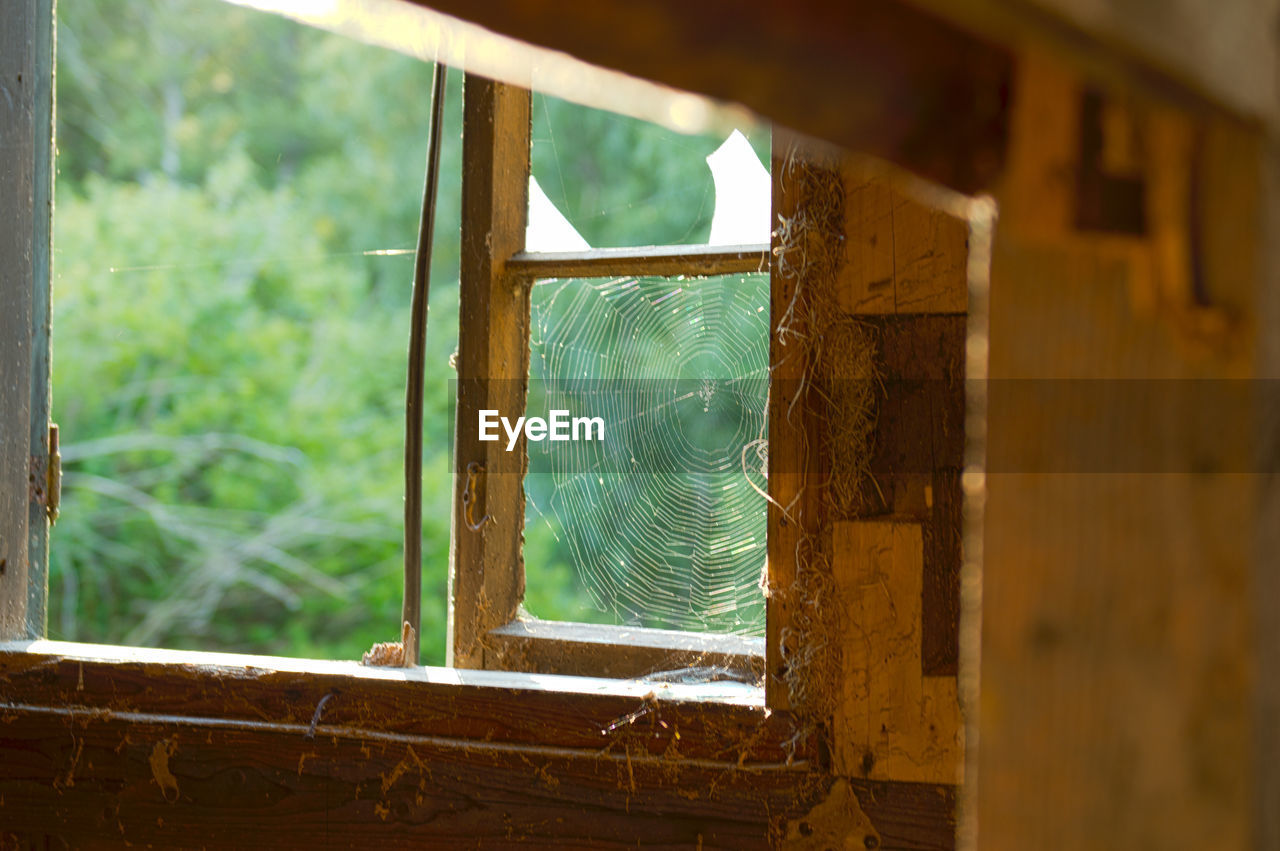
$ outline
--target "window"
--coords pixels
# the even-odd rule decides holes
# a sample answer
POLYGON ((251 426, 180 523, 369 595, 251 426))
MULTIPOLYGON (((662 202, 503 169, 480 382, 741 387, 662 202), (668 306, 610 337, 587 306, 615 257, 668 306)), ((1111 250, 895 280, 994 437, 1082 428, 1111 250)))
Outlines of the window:
MULTIPOLYGON (((22 844, 94 845, 109 837, 164 846, 194 841, 230 845, 279 840, 279 845, 530 842, 629 847, 639 838, 672 846, 770 847, 785 838, 799 847, 953 847, 956 792, 953 751, 929 750, 936 738, 954 733, 915 712, 910 751, 876 737, 873 720, 920 709, 902 702, 922 679, 916 628, 892 631, 891 664, 872 658, 855 670, 837 659, 810 685, 858 716, 827 715, 828 702, 788 707, 778 651, 807 615, 846 617, 848 599, 810 581, 791 557, 771 560, 775 595, 767 602, 768 710, 757 695, 708 695, 705 686, 440 668, 368 669, 354 663, 75 645, 56 641, 11 641, 0 648, 0 786, 7 830, 22 844), (887 691, 861 694, 862 673, 887 691)), ((45 0, 25 0, 0 34, 0 71, 14 99, 0 99, 1 197, 37 200, 3 206, 0 259, 0 319, 0 463, 0 625, 6 638, 38 637, 44 589, 38 548, 47 498, 40 474, 49 452, 40 395, 47 383, 44 299, 48 282, 39 265, 49 217, 38 190, 50 180, 51 89, 52 11, 45 0)), ((967 117, 1002 101, 987 72, 1004 68, 1008 58, 935 21, 927 32, 939 50, 913 51, 921 16, 890 3, 869 19, 870 32, 900 56, 906 81, 929 97, 902 102, 900 88, 871 73, 855 88, 865 109, 828 109, 812 121, 853 142, 870 116, 892 136, 870 134, 872 146, 928 173, 969 176, 987 137, 957 137, 955 155, 920 139, 953 139, 921 115, 943 96, 967 117)), ((488 167, 466 170, 465 219, 476 224, 462 248, 481 302, 462 322, 479 323, 483 374, 524 386, 527 325, 516 334, 494 324, 528 317, 529 288, 503 286, 510 274, 539 275, 543 260, 519 256, 525 182, 494 179, 527 160, 528 142, 499 128, 528 126, 528 106, 511 87, 481 81, 467 107, 481 129, 468 137, 488 167)), ((908 466, 885 492, 899 503, 885 520, 846 524, 834 542, 845 550, 832 572, 869 612, 912 619, 915 608, 885 606, 886 594, 911 604, 920 574, 919 533, 940 511, 952 520, 959 503, 939 499, 919 470, 908 466), (859 583, 849 551, 875 551, 869 568, 903 578, 902 584, 859 583)), ((461 465, 454 521, 477 525, 478 570, 459 573, 455 591, 494 623, 472 622, 470 646, 455 637, 455 651, 487 652, 476 640, 511 622, 519 607, 519 535, 493 536, 508 523, 483 520, 505 503, 518 530, 521 470, 504 480, 499 465, 469 472, 461 465)), ((803 407, 793 419, 776 393, 769 398, 771 461, 787 461, 769 485, 781 506, 814 491, 823 470, 796 461, 821 450, 823 434, 803 407)), ((786 113, 790 91, 833 94, 831 78, 753 48, 738 48, 730 67, 752 67, 779 84, 757 102, 786 113)), ((879 322, 900 332, 894 353, 907 363, 931 362, 917 329, 963 348, 964 315, 901 316, 892 296, 879 322)), ((856 200, 823 234, 835 242, 883 225, 881 185, 844 183, 856 200)), ((839 49, 814 43, 816 65, 858 71, 864 32, 831 28, 839 49)), ((768 546, 787 556, 798 554, 804 536, 770 505, 768 546)), ((918 232, 921 277, 939 266, 933 248, 956 249, 925 225, 918 232)), ((773 268, 771 316, 783 315, 797 296, 797 284, 773 268)), ((462 381, 463 402, 522 411, 523 399, 480 394, 462 381)), ((593 251, 592 268, 557 269, 556 275, 611 274, 620 252, 593 251)), ((677 250, 713 265, 759 259, 756 252, 677 250)), ((929 705, 947 712, 947 673, 925 671, 929 705)), ((769 338, 775 378, 796 378, 803 365, 780 357, 777 327, 769 338)), ((679 274, 659 252, 638 269, 624 250, 629 273, 679 274)), ((812 196, 775 192, 783 219, 812 204, 812 196)), ((663 39, 644 48, 675 69, 690 67, 663 39)), ((873 264, 855 265, 849 284, 880 284, 873 264)), ((962 274, 943 281, 947 306, 964 287, 962 274)), ((904 400, 894 417, 917 417, 930 406, 904 400)), ((670 15, 675 30, 697 17, 670 15)), ((835 648, 851 634, 832 633, 835 648)))
MULTIPOLYGON (((61 332, 55 375, 63 433, 66 507, 50 555, 51 638, 137 645, 351 659, 390 635, 399 564, 397 471, 407 298, 418 209, 410 174, 419 171, 427 121, 423 105, 386 116, 388 103, 416 98, 429 74, 422 62, 261 14, 201 0, 147 15, 155 52, 129 53, 144 4, 64 3, 54 324, 61 332)), ((642 122, 538 96, 532 99, 531 169, 596 245, 671 243, 657 248, 586 249, 536 184, 529 242, 512 274, 532 289, 533 390, 580 375, 581 365, 606 384, 611 374, 552 351, 579 336, 642 332, 645 350, 597 351, 594 358, 642 359, 625 402, 656 404, 652 386, 668 376, 686 383, 683 418, 710 392, 717 429, 653 430, 650 456, 697 438, 694 454, 718 454, 715 470, 675 494, 635 475, 607 477, 615 510, 584 475, 554 486, 536 462, 526 476, 529 585, 524 607, 548 619, 731 634, 712 638, 579 628, 614 644, 664 642, 746 675, 759 674, 764 617, 759 578, 765 551, 764 403, 767 384, 769 195, 767 130, 756 135, 758 152, 739 134, 713 160, 741 153, 755 165, 749 179, 715 193, 705 157, 723 138, 635 132, 642 122), (599 330, 601 305, 620 303, 600 274, 664 275, 628 279, 656 305, 652 314, 599 330), (590 187, 569 172, 582 161, 584 124, 600 152, 587 166, 606 176, 590 187), (625 170, 639 197, 620 215, 607 196, 625 170), (751 232, 742 236, 743 185, 756 194, 751 232), (716 327, 691 334, 681 314, 692 310, 716 327), (616 514, 625 525, 621 536, 601 532, 616 514), (564 575, 595 570, 594 583, 564 575), (561 603, 567 586, 579 617, 561 603), (610 211, 583 221, 583 207, 610 211)), ((460 77, 455 73, 448 103, 428 360, 426 582, 420 627, 427 663, 443 663, 446 565, 450 533, 446 357, 456 346, 460 77)), ((521 643, 547 625, 520 620, 491 641, 521 643)), ((634 446, 644 473, 680 474, 681 457, 653 461, 634 446)), ((584 661, 584 673, 623 670, 584 661)))
MULTIPOLYGON (((763 674, 764 478, 752 483, 743 465, 748 448, 762 474, 768 370, 768 214, 748 233, 757 243, 591 248, 551 206, 536 181, 530 184, 530 93, 472 75, 465 83, 463 260, 458 384, 451 660, 460 666, 629 677, 696 665, 729 672, 748 682, 763 674), (524 523, 553 523, 600 609, 613 617, 613 625, 536 620, 522 611, 527 577, 541 568, 525 557, 524 523), (550 409, 553 398, 573 413, 601 413, 602 432, 649 419, 605 448, 536 442, 479 439, 482 412, 514 417, 550 409), (703 510, 714 517, 681 536, 681 521, 703 510), (662 414, 686 403, 701 415, 697 423, 662 414), (692 439, 710 443, 680 454, 692 439), (698 333, 684 333, 692 320, 699 323, 698 333), (645 439, 671 442, 642 448, 645 439), (698 499, 694 489, 715 492, 698 499)), ((768 176, 757 161, 741 182, 757 181, 767 208, 768 176)), ((745 231, 714 221, 712 242, 727 243, 745 231)), ((755 156, 738 133, 724 149, 755 156)), ((636 234, 613 234, 613 241, 635 242, 636 234)))
MULTIPOLYGON (((423 123, 402 115, 379 126, 340 120, 351 105, 335 95, 351 67, 407 97, 406 57, 356 47, 282 20, 206 2, 149 16, 157 51, 145 64, 101 62, 126 51, 137 8, 123 15, 87 0, 65 5, 60 236, 64 342, 59 367, 68 498, 52 559, 53 638, 102 643, 353 658, 373 640, 393 637, 377 591, 400 565, 385 557, 394 529, 375 509, 355 523, 313 473, 314 458, 350 472, 326 480, 339 493, 366 493, 381 474, 387 503, 398 503, 385 460, 396 459, 399 359, 385 356, 402 345, 401 285, 410 267, 405 210, 417 216, 413 194, 395 174, 417 168, 423 123), (328 311, 374 331, 381 349, 321 327, 328 311), (395 201, 359 217, 346 205, 358 186, 395 201), (365 395, 381 406, 375 416, 350 406, 335 432, 333 408, 365 395), (303 128, 280 117, 287 102, 308 104, 303 128), (79 413, 104 407, 116 412, 106 427, 79 413), (335 400, 326 410, 298 408, 298 398, 335 400), (295 45, 288 57, 263 48, 281 39, 295 45), (154 539, 154 548, 133 546, 139 529, 154 539), (317 561, 321 538, 342 542, 317 561), (151 593, 155 576, 170 583, 163 597, 151 593), (239 370, 242 350, 259 369, 239 370), (324 459, 322 445, 346 451, 324 459)), ((686 292, 709 292, 698 315, 734 310, 737 338, 683 370, 690 351, 660 349, 672 337, 646 340, 649 356, 669 371, 639 370, 648 382, 666 375, 694 384, 685 397, 713 394, 719 430, 703 429, 693 453, 720 453, 713 476, 702 476, 701 523, 681 542, 668 526, 697 513, 681 493, 657 493, 658 517, 645 517, 631 497, 653 498, 653 490, 614 495, 631 512, 628 545, 595 556, 604 596, 579 582, 575 590, 593 609, 610 608, 614 624, 505 617, 481 633, 494 657, 484 667, 634 676, 697 663, 755 682, 764 670, 765 404, 768 383, 769 197, 766 130, 756 134, 758 152, 738 133, 724 149, 750 160, 756 218, 742 235, 743 186, 729 185, 718 212, 703 152, 684 156, 708 188, 645 202, 676 209, 647 217, 644 234, 608 233, 617 216, 584 228, 594 242, 667 245, 582 249, 535 229, 526 246, 525 191, 531 158, 572 148, 569 106, 543 102, 534 122, 524 93, 526 124, 546 120, 541 149, 525 138, 520 174, 497 167, 494 153, 469 152, 470 191, 483 174, 518 207, 493 213, 519 215, 518 244, 498 288, 519 287, 536 312, 505 325, 501 303, 487 309, 494 330, 468 334, 459 356, 463 382, 488 377, 469 345, 485 337, 529 362, 529 323, 544 327, 536 339, 559 345, 551 326, 568 290, 601 301, 607 276, 623 276, 673 315, 690 308, 686 292), (660 572, 653 585, 628 588, 627 575, 660 572), (639 604, 663 594, 678 601, 651 612, 639 604), (523 336, 503 338, 522 323, 523 336)), ((600 509, 593 517, 575 507, 553 515, 564 489, 516 504, 516 521, 501 528, 485 506, 501 462, 528 456, 520 451, 462 465, 455 537, 479 536, 491 552, 497 535, 514 531, 516 560, 491 599, 523 601, 521 519, 538 520, 544 532, 616 542, 600 528, 615 515, 597 495, 576 495, 600 509)), ((451 282, 438 268, 432 348, 455 346, 449 325, 451 282)), ((443 662, 442 619, 429 605, 424 617, 428 661, 443 662)), ((482 271, 472 256, 463 313, 474 317, 482 271)), ((446 176, 443 265, 457 262, 446 237, 456 215, 446 176)), ((548 351, 537 362, 543 384, 570 378, 548 351)), ((445 581, 443 551, 428 551, 427 583, 445 581)), ((443 468, 429 471, 427 491, 450 497, 443 468)), ((649 163, 669 159, 677 150, 650 148, 649 163)), ((471 622, 455 617, 449 639, 464 635, 471 622)), ((484 230, 468 210, 464 239, 484 230)), ((444 428, 432 426, 428 439, 443 449, 444 428)), ((535 210, 554 206, 536 187, 535 210)), ((476 563, 461 540, 459 565, 476 563)), ((504 125, 497 138, 508 145, 517 135, 504 125)), ((460 174, 456 148, 444 169, 460 174)), ((453 611, 481 611, 482 598, 453 611)), ((688 441, 693 429, 659 438, 688 441)), ((449 521, 438 503, 435 530, 449 521)), ((626 157, 616 144, 604 156, 626 157)))

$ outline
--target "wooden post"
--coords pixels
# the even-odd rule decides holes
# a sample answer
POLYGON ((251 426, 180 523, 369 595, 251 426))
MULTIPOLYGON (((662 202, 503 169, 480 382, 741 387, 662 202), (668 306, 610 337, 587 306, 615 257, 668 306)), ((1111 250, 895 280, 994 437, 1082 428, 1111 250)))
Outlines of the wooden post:
POLYGON ((47 468, 49 400, 49 286, 51 202, 53 13, 50 0, 19 0, 5 5, 5 24, 0 33, 0 84, 6 96, 0 99, 0 248, 0 638, 34 637, 43 634, 45 622, 48 523, 45 517, 43 471, 47 468))
POLYGON ((524 593, 524 574, 521 548, 524 520, 523 478, 527 462, 523 441, 509 453, 502 441, 479 442, 478 419, 480 410, 499 410, 503 416, 518 416, 524 413, 529 363, 530 294, 524 281, 508 273, 507 260, 524 248, 529 167, 530 97, 529 91, 468 74, 464 86, 464 121, 462 203, 461 294, 455 453, 455 486, 448 664, 459 667, 483 668, 484 638, 488 631, 512 621, 524 593))
MULTIPOLYGON (((771 384, 768 411, 770 445, 767 520, 766 679, 766 702, 773 709, 793 709, 788 679, 788 661, 784 641, 795 632, 793 618, 796 607, 805 605, 804 595, 797 583, 798 563, 806 543, 819 529, 821 505, 816 486, 823 474, 813 467, 818 454, 818 422, 811 416, 804 381, 809 360, 806 342, 809 294, 787 265, 775 260, 771 268, 771 308, 770 341, 771 384)), ((802 202, 795 191, 789 191, 785 174, 790 153, 775 149, 771 166, 773 223, 792 217, 802 202)), ((785 247, 779 228, 773 234, 775 258, 785 247)))
POLYGON ((833 770, 848 777, 931 783, 938 795, 953 795, 963 769, 964 740, 957 689, 962 509, 960 482, 964 445, 968 223, 950 212, 925 203, 864 158, 848 157, 842 165, 845 205, 846 256, 837 276, 835 294, 846 321, 856 322, 875 343, 875 409, 867 471, 862 477, 860 501, 829 517, 833 577, 839 601, 842 656, 834 715, 833 770))
POLYGON ((789 233, 789 242, 813 251, 820 246, 822 221, 802 221, 800 191, 822 191, 821 202, 842 236, 821 269, 795 281, 796 257, 775 263, 773 274, 773 388, 770 401, 769 609, 766 669, 769 706, 829 717, 834 772, 863 781, 901 781, 934 784, 937 795, 953 795, 962 767, 963 739, 957 695, 961 505, 960 478, 964 444, 964 368, 967 243, 967 222, 917 199, 866 159, 848 155, 828 161, 802 179, 784 156, 774 161, 776 211, 781 227, 817 228, 814 233, 789 233), (836 457, 841 440, 830 433, 855 412, 868 416, 870 454, 858 472, 836 457), (808 678, 799 697, 789 687, 788 652, 804 660, 837 660, 799 672, 808 678), (848 373, 840 340, 858 339, 875 367, 848 373), (840 408, 860 403, 847 385, 861 380, 874 383, 872 414, 840 408), (818 621, 810 614, 821 606, 827 613, 818 621))

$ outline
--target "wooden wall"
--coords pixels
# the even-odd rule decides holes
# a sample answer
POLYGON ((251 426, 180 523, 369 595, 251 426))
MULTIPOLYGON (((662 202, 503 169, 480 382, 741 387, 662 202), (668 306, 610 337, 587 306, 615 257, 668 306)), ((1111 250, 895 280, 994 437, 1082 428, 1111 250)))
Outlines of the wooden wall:
POLYGON ((1249 378, 1276 374, 1259 356, 1259 343, 1278 332, 1259 322, 1259 301, 1275 283, 1259 268, 1261 151, 1256 131, 1228 120, 1197 120, 1164 104, 1089 85, 1068 68, 1043 55, 1026 55, 1018 62, 1007 172, 998 192, 1001 207, 990 286, 990 372, 982 620, 978 833, 980 848, 1273 848, 1258 832, 1263 819, 1274 818, 1277 799, 1260 798, 1259 762, 1274 761, 1274 717, 1263 714, 1262 677, 1276 672, 1259 661, 1276 632, 1259 614, 1274 622, 1276 550, 1259 547, 1259 532, 1276 524, 1275 503, 1264 504, 1257 418, 1269 389, 1249 378), (1141 229, 1122 221, 1081 225, 1085 173, 1092 167, 1100 180, 1140 182, 1147 196, 1141 229), (1101 104, 1108 152, 1090 167, 1079 153, 1090 97, 1101 104))

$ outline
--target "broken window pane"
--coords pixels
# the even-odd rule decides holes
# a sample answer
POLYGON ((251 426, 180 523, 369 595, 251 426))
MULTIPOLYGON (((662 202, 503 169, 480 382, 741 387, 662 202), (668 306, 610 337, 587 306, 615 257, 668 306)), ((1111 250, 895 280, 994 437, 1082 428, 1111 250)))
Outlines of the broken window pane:
MULTIPOLYGON (((767 243, 770 228, 769 129, 758 124, 724 128, 722 133, 688 136, 650 123, 535 93, 532 105, 531 173, 538 187, 530 195, 544 194, 591 247, 767 243)), ((572 250, 548 247, 537 238, 528 245, 531 251, 572 250)))

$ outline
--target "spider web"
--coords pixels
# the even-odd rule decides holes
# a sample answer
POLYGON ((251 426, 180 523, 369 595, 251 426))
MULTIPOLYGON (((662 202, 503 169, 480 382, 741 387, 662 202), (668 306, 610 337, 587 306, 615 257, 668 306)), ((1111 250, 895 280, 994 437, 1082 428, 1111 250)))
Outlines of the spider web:
MULTIPOLYGON (((769 275, 751 274, 695 279, 645 278, 577 279, 540 282, 533 288, 529 415, 542 416, 555 408, 604 419, 605 441, 529 442, 526 521, 530 536, 549 532, 554 541, 551 560, 567 565, 603 621, 683 630, 763 634, 764 601, 759 579, 765 562, 766 501, 760 492, 768 382, 769 275)), ((530 588, 548 567, 529 560, 530 588)))

